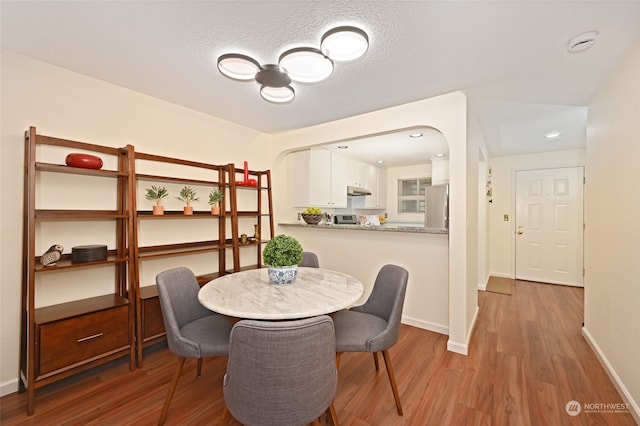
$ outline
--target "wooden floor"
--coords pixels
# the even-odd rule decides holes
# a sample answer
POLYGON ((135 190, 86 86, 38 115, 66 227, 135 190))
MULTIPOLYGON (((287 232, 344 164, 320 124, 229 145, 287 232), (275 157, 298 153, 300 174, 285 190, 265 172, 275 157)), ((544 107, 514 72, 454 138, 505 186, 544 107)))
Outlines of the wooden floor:
MULTIPOLYGON (((586 404, 623 402, 581 334, 583 315, 583 289, 516 281, 512 296, 479 291, 480 313, 467 357, 446 351, 447 336, 403 325, 399 342, 390 351, 404 409, 404 417, 397 415, 391 390, 382 364, 380 373, 376 374, 370 354, 343 354, 335 405, 341 425, 592 425, 636 425, 630 414, 592 412, 570 417, 564 408, 571 399, 586 404)), ((174 357, 163 345, 147 350, 144 368, 129 373, 127 362, 120 360, 36 391, 36 414, 26 417, 26 398, 24 394, 12 394, 2 398, 0 424, 5 425, 151 425, 156 424, 174 367, 174 357)), ((169 425, 216 425, 222 411, 223 401, 221 385, 226 361, 220 358, 205 360, 202 378, 195 379, 195 361, 188 360, 167 418, 169 425)))

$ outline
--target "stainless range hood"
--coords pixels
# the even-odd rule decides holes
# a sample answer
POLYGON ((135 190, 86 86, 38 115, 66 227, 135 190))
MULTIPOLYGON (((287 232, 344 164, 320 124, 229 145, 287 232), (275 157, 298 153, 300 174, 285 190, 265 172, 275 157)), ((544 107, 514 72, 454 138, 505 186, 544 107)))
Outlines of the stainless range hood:
POLYGON ((352 196, 364 196, 371 195, 371 191, 365 188, 353 186, 347 186, 347 195, 352 196))

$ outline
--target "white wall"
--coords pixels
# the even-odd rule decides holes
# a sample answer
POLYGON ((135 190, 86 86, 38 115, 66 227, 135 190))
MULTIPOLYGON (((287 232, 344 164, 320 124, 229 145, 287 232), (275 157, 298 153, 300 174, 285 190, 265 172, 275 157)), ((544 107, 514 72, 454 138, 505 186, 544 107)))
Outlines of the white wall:
POLYGON ((587 153, 585 282, 585 322, 584 333, 602 360, 620 391, 631 405, 636 421, 640 422, 640 369, 638 362, 640 354, 640 168, 638 164, 640 157, 640 43, 638 43, 627 58, 610 77, 589 105, 587 141, 587 153))
POLYGON ((297 238, 305 250, 314 252, 318 255, 321 267, 346 272, 360 280, 365 286, 365 293, 360 303, 364 303, 371 291, 378 271, 384 264, 395 264, 408 269, 409 277, 402 318, 403 323, 444 334, 449 334, 449 316, 448 301, 449 297, 448 274, 448 239, 447 235, 378 231, 370 231, 335 229, 323 228, 320 224, 317 228, 280 226, 279 231, 297 238))
MULTIPOLYGON (((468 184, 467 166, 475 160, 467 158, 467 151, 472 150, 477 154, 477 140, 468 141, 466 131, 467 101, 461 91, 429 99, 298 130, 273 135, 274 168, 274 208, 278 217, 287 220, 295 220, 297 211, 287 207, 287 179, 295 178, 286 174, 286 161, 282 161, 288 152, 303 147, 327 143, 418 126, 430 126, 441 132, 449 145, 450 171, 450 208, 449 259, 453 260, 449 265, 449 339, 448 348, 457 352, 466 353, 469 336, 469 325, 476 312, 477 304, 472 301, 477 297, 476 286, 476 277, 468 278, 466 267, 461 267, 467 263, 467 223, 468 184), (469 291, 469 282, 473 283, 473 291, 469 291)), ((477 179, 477 174, 472 177, 475 189, 477 179)), ((475 218, 475 211, 470 214, 475 218)))
MULTIPOLYGON (((271 169, 270 137, 259 132, 163 101, 9 52, 2 51, 1 144, 1 197, 0 220, 1 231, 0 256, 1 297, 0 304, 1 325, 0 332, 0 383, 2 395, 16 390, 19 365, 20 307, 22 236, 22 205, 24 132, 31 125, 36 126, 39 133, 54 136, 117 147, 132 144, 139 151, 219 164, 248 162, 252 169, 271 169)), ((66 298, 73 297, 73 288, 62 286, 55 290, 66 298)), ((51 300, 40 300, 40 305, 52 304, 51 300)))
POLYGON ((543 153, 512 156, 492 157, 489 162, 492 173, 493 202, 489 206, 489 243, 490 263, 489 270, 491 275, 513 278, 515 273, 514 244, 515 193, 515 173, 519 170, 539 169, 574 166, 584 166, 586 152, 583 148, 576 150, 556 151, 543 153), (504 221, 504 214, 509 216, 509 221, 504 221))

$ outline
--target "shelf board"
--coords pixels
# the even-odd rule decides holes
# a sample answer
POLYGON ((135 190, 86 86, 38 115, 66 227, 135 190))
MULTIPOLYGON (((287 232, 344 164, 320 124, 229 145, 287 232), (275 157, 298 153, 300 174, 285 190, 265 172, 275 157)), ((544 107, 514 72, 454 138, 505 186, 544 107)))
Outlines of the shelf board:
POLYGON ((136 180, 153 181, 157 181, 157 180, 169 182, 187 183, 199 185, 211 185, 221 187, 225 187, 229 184, 224 184, 214 180, 202 180, 198 179, 180 178, 167 176, 144 174, 136 174, 136 180))
POLYGON ((110 294, 54 305, 35 309, 34 314, 34 320, 36 324, 43 324, 61 320, 112 308, 126 305, 130 302, 125 298, 114 294, 110 294))
POLYGON ((65 219, 92 219, 96 220, 119 219, 128 219, 129 216, 127 212, 121 213, 115 210, 66 210, 44 209, 37 209, 35 212, 35 219, 54 219, 58 220, 65 219))
MULTIPOLYGON (((141 299, 145 300, 154 298, 159 296, 158 295, 157 285, 153 285, 145 286, 139 288, 139 294, 141 299)), ((200 286, 202 286, 210 281, 215 279, 230 272, 222 274, 215 272, 213 273, 209 273, 196 276, 196 278, 200 286)))
MULTIPOLYGON (((259 269, 257 264, 252 264, 254 265, 250 265, 244 266, 240 268, 240 272, 244 271, 251 270, 259 269)), ((234 271, 232 270, 228 270, 227 273, 230 274, 234 273, 234 271)), ((266 266, 261 267, 264 268, 266 268, 266 266)))
POLYGON ((203 211, 199 210, 197 211, 193 210, 193 215, 185 215, 182 210, 176 211, 175 210, 169 211, 165 210, 163 215, 153 215, 153 211, 139 211, 136 213, 138 217, 151 218, 157 219, 182 217, 187 218, 197 217, 200 218, 206 217, 219 218, 223 215, 212 215, 210 210, 203 211))
POLYGON ((73 167, 63 165, 48 163, 36 162, 35 165, 36 170, 40 171, 73 174, 115 178, 116 177, 128 177, 128 172, 120 172, 112 170, 92 169, 73 167))
POLYGON ((224 249, 227 247, 221 245, 217 239, 213 241, 208 241, 174 244, 139 247, 139 253, 138 257, 141 259, 145 259, 169 256, 201 253, 219 251, 224 249))
POLYGON ((130 258, 126 257, 117 257, 113 255, 109 255, 106 260, 89 262, 73 263, 71 262, 70 255, 66 254, 54 265, 46 266, 42 266, 40 263, 40 256, 35 259, 36 266, 34 271, 39 273, 46 272, 50 272, 69 269, 79 268, 83 268, 128 262, 130 258))

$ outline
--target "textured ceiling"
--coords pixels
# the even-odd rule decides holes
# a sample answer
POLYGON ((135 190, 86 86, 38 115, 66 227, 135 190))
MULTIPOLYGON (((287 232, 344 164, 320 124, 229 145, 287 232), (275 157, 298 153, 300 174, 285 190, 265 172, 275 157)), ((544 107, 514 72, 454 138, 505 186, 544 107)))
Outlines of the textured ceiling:
POLYGON ((338 1, 1 1, 0 6, 3 48, 268 133, 310 126, 463 89, 478 116, 492 156, 585 146, 586 106, 597 88, 640 37, 640 2, 596 1, 338 1), (235 52, 250 55, 262 64, 275 63, 283 51, 297 46, 318 46, 323 33, 330 28, 346 24, 358 25, 370 35, 370 49, 362 59, 348 64, 337 63, 332 77, 318 84, 294 84, 296 101, 282 106, 261 100, 256 82, 238 82, 225 78, 216 70, 216 58, 223 53, 235 52), (567 40, 579 33, 592 30, 601 32, 596 46, 580 54, 568 54, 566 49, 567 40), (554 128, 565 134, 553 144, 539 144, 541 134, 554 128))

